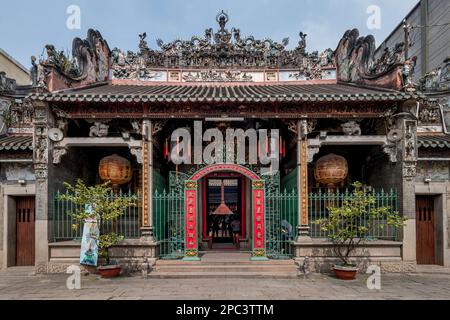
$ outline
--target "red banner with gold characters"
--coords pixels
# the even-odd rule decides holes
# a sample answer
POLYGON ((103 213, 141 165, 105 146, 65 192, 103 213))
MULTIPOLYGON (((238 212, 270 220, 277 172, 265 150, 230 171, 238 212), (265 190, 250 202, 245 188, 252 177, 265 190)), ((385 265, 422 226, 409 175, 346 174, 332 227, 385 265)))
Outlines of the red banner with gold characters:
POLYGON ((186 238, 185 249, 187 258, 194 258, 198 257, 197 246, 197 190, 197 181, 186 181, 186 193, 185 191, 186 199, 186 238))
POLYGON ((260 180, 255 180, 252 182, 253 202, 253 248, 252 259, 266 259, 265 244, 265 185, 264 181, 260 180))

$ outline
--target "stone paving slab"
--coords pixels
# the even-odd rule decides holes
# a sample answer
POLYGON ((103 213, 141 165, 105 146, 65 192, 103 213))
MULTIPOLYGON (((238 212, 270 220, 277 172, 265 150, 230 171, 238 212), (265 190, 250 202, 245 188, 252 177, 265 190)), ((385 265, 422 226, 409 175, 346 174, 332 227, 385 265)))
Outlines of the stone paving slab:
POLYGON ((450 274, 386 274, 381 277, 381 290, 369 290, 366 285, 367 276, 361 275, 355 281, 340 281, 331 276, 318 274, 313 275, 310 279, 211 279, 142 279, 139 275, 114 279, 102 279, 95 275, 82 276, 82 290, 67 290, 66 285, 67 275, 63 274, 55 275, 24 275, 23 277, 13 276, 0 272, 0 300, 23 299, 28 300, 51 300, 55 299, 70 300, 162 300, 193 300, 197 299, 206 300, 255 300, 318 299, 322 300, 337 299, 341 300, 418 299, 450 299, 450 274))

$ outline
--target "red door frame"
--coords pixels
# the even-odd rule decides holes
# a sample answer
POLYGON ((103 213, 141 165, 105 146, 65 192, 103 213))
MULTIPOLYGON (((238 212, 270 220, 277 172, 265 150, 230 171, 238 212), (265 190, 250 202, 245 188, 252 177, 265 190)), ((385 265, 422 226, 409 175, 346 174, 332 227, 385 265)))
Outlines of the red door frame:
POLYGON ((222 179, 236 179, 240 180, 241 192, 241 237, 245 239, 247 235, 246 230, 246 219, 247 215, 246 208, 246 192, 245 194, 246 180, 244 175, 231 172, 219 172, 217 173, 210 174, 202 178, 202 203, 203 233, 203 240, 209 241, 209 234, 207 230, 207 226, 205 222, 207 221, 207 197, 206 190, 207 186, 206 181, 209 179, 215 179, 213 178, 222 179))
POLYGON ((186 212, 185 235, 185 256, 182 260, 189 261, 199 261, 198 248, 198 213, 199 215, 197 202, 198 198, 198 185, 203 177, 210 175, 211 173, 224 172, 232 172, 243 175, 251 180, 252 192, 252 219, 253 223, 252 230, 252 260, 267 260, 265 246, 265 182, 255 173, 249 169, 243 166, 235 164, 218 164, 205 167, 195 173, 190 179, 185 181, 185 195, 186 201, 185 206, 186 212))

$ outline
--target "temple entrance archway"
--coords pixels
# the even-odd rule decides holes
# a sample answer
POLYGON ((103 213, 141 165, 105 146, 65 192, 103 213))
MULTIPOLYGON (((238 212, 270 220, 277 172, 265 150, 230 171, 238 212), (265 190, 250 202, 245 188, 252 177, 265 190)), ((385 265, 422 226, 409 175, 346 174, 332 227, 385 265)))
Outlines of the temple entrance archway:
POLYGON ((250 191, 247 187, 250 186, 249 180, 244 175, 233 172, 218 172, 206 176, 200 180, 199 187, 201 194, 201 200, 199 203, 201 207, 201 212, 199 224, 201 231, 199 240, 201 249, 212 251, 231 251, 240 250, 244 248, 248 249, 250 244, 247 237, 249 229, 247 229, 250 224, 251 211, 250 191), (235 228, 239 227, 239 231, 233 232, 233 225, 235 228), (234 221, 238 221, 238 226, 234 221))
POLYGON ((243 166, 235 164, 218 164, 204 167, 195 173, 190 179, 185 182, 186 215, 185 234, 185 255, 184 260, 188 260, 195 261, 200 259, 198 253, 199 230, 198 221, 200 212, 198 203, 199 197, 199 181, 208 175, 219 172, 233 172, 241 174, 251 181, 252 217, 251 216, 252 224, 251 234, 252 242, 252 260, 266 260, 265 239, 265 182, 256 173, 243 166))

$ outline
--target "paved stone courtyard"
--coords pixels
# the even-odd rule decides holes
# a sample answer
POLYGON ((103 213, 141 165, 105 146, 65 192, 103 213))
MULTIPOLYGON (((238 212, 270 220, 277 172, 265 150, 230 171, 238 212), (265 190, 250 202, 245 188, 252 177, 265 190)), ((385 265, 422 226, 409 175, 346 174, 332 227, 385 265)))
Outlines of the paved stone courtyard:
POLYGON ((143 279, 139 276, 123 277, 114 280, 102 279, 95 275, 82 276, 82 289, 70 291, 66 287, 67 274, 53 275, 33 275, 25 268, 23 271, 6 272, 0 271, 0 300, 18 299, 49 300, 58 299, 81 300, 87 299, 106 300, 114 299, 175 300, 190 300, 194 299, 209 300, 241 300, 308 299, 318 299, 322 300, 333 299, 362 300, 397 299, 450 299, 450 274, 394 274, 382 275, 381 282, 381 290, 370 291, 366 285, 367 275, 362 275, 356 280, 348 282, 340 281, 330 276, 315 274, 309 279, 158 279, 143 279))

